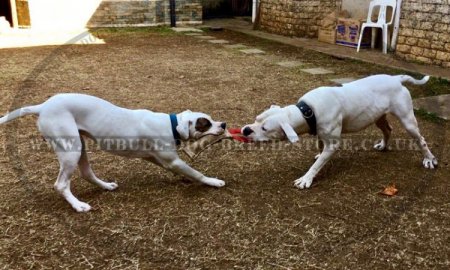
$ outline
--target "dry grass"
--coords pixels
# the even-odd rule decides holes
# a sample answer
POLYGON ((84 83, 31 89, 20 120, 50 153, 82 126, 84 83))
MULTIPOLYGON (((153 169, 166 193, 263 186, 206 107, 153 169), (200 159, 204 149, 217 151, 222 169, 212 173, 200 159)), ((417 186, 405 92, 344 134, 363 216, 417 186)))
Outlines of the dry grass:
MULTIPOLYGON (((427 171, 421 167, 420 152, 395 150, 384 153, 372 151, 340 151, 322 170, 311 189, 304 191, 293 188, 293 180, 305 173, 313 161, 315 150, 286 145, 282 150, 258 151, 237 146, 228 150, 215 145, 190 164, 209 175, 224 179, 228 185, 220 190, 189 182, 144 161, 124 159, 93 150, 89 157, 98 176, 119 182, 119 190, 112 192, 104 192, 75 176, 73 180, 74 194, 94 207, 95 211, 85 214, 76 214, 53 190, 52 186, 59 169, 53 152, 33 150, 30 142, 40 137, 33 117, 27 117, 0 128, 0 142, 3 147, 0 161, 0 269, 232 269, 371 269, 380 268, 447 269, 449 264, 450 204, 448 195, 449 185, 448 122, 436 123, 419 119, 419 124, 433 151, 441 161, 439 170, 427 171), (391 199, 377 195, 383 186, 392 182, 399 188, 399 194, 391 199)), ((249 56, 187 36, 138 31, 129 33, 115 32, 98 32, 107 40, 107 45, 51 47, 5 50, 0 50, 0 87, 1 91, 0 106, 2 114, 12 107, 41 102, 57 92, 80 92, 96 95, 122 106, 168 112, 178 112, 187 108, 207 112, 217 119, 227 121, 231 127, 253 121, 254 116, 273 103, 284 105, 294 103, 300 95, 315 87, 329 84, 326 76, 313 76, 277 66, 273 63, 281 59, 296 59, 304 62, 307 67, 320 65, 337 71, 336 76, 363 76, 375 73, 396 73, 384 68, 341 60, 302 50, 226 32, 211 34, 250 45, 255 44, 269 52, 266 56, 249 56)), ((368 138, 374 141, 382 135, 372 127, 363 132, 347 136, 357 144, 368 138)), ((410 138, 393 118, 394 138, 410 138)))

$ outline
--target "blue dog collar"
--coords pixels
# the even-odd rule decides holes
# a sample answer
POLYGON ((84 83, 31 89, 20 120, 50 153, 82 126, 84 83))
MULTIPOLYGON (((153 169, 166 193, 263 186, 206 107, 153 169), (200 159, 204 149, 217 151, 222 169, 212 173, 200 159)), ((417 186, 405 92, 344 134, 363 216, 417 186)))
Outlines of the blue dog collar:
POLYGON ((173 136, 175 140, 177 146, 181 144, 181 142, 180 135, 176 129, 178 122, 176 114, 172 114, 168 115, 170 116, 171 125, 173 136))

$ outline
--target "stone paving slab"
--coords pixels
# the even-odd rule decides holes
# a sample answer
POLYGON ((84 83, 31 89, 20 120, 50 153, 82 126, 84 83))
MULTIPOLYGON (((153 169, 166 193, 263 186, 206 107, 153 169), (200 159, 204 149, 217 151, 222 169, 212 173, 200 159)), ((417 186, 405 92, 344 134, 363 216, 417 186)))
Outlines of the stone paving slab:
POLYGON ((312 68, 308 69, 301 69, 301 71, 314 75, 319 75, 332 74, 335 72, 322 68, 312 68))
POLYGON ((208 40, 208 42, 215 44, 225 44, 229 43, 229 41, 220 39, 216 39, 218 40, 208 40))
POLYGON ((231 49, 242 49, 247 48, 249 47, 243 44, 227 44, 229 45, 224 45, 224 47, 231 49))
POLYGON ((242 52, 246 54, 264 54, 265 52, 263 50, 252 48, 248 49, 244 49, 240 50, 242 52))
POLYGON ((172 27, 171 29, 176 32, 204 32, 200 29, 190 27, 172 27))
POLYGON ((277 65, 288 68, 293 68, 298 67, 304 65, 304 63, 299 61, 280 61, 282 62, 277 62, 277 65))
POLYGON ((215 37, 211 36, 203 35, 199 35, 201 36, 193 36, 200 39, 206 39, 204 40, 211 39, 215 39, 215 37))
POLYGON ((450 120, 450 94, 446 94, 448 95, 444 95, 429 97, 421 98, 413 100, 414 108, 417 109, 422 109, 435 114, 441 118, 445 119, 446 120, 450 120))
POLYGON ((188 32, 183 34, 186 34, 184 35, 191 36, 199 36, 203 35, 200 33, 196 33, 188 32))
POLYGON ((450 81, 450 69, 438 66, 422 65, 424 64, 409 62, 396 58, 394 54, 383 54, 377 50, 366 50, 356 53, 356 49, 348 47, 325 43, 318 41, 317 38, 311 39, 299 38, 295 38, 273 34, 256 30, 253 30, 253 23, 234 18, 232 19, 217 19, 205 21, 205 26, 219 26, 229 30, 243 33, 252 36, 282 43, 297 47, 309 49, 320 52, 340 58, 349 59, 357 59, 366 62, 391 68, 395 68, 412 72, 430 75, 434 77, 442 77, 450 81))
POLYGON ((353 82, 354 81, 358 79, 350 77, 349 77, 347 78, 341 78, 331 79, 329 80, 335 83, 340 84, 342 84, 340 85, 347 83, 353 82))

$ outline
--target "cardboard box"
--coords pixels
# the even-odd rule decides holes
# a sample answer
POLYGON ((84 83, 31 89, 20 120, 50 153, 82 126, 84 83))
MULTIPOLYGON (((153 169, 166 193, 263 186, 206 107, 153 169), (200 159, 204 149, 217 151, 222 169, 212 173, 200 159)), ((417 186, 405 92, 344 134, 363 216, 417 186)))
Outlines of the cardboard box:
POLYGON ((322 42, 333 44, 335 44, 336 40, 336 30, 335 28, 329 29, 320 28, 318 34, 318 40, 322 42))
MULTIPOLYGON (((336 33, 336 44, 357 48, 359 38, 362 22, 362 21, 358 19, 346 18, 338 18, 337 22, 336 33)), ((366 28, 364 32, 363 38, 361 44, 361 48, 365 48, 370 47, 371 39, 371 32, 370 28, 366 28)))
POLYGON ((350 17, 350 15, 347 10, 343 10, 341 11, 335 11, 330 13, 321 20, 319 27, 318 36, 318 40, 322 42, 333 44, 335 44, 336 38, 336 28, 337 18, 346 18, 350 17))

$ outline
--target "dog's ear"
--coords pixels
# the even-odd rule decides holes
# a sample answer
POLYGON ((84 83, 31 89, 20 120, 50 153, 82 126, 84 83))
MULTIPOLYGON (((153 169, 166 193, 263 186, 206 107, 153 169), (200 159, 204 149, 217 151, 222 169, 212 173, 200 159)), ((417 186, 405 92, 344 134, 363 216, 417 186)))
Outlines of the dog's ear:
POLYGON ((181 139, 184 140, 188 140, 189 138, 189 131, 190 125, 193 123, 189 120, 184 120, 183 122, 183 117, 176 127, 176 129, 179 134, 181 139))
POLYGON ((278 109, 282 107, 279 106, 274 104, 272 105, 271 105, 270 109, 275 109, 273 108, 278 109))
POLYGON ((188 118, 187 115, 192 113, 192 111, 190 110, 184 110, 180 115, 180 121, 179 121, 177 126, 176 129, 179 134, 181 139, 184 140, 188 140, 189 138, 190 133, 189 132, 191 124, 192 126, 192 121, 189 120, 189 116, 188 118))
POLYGON ((291 143, 294 143, 298 141, 299 139, 298 135, 297 134, 292 127, 292 126, 285 122, 282 122, 281 125, 281 127, 287 138, 291 143))

